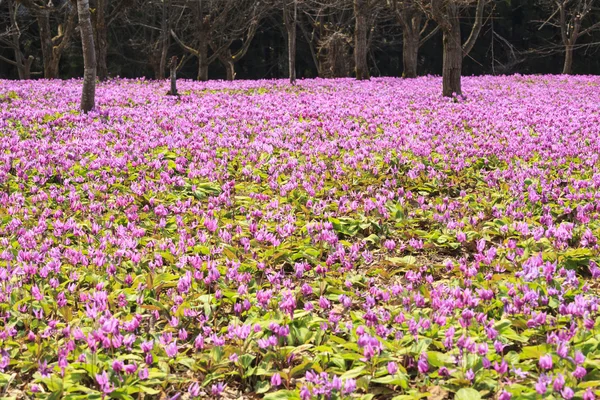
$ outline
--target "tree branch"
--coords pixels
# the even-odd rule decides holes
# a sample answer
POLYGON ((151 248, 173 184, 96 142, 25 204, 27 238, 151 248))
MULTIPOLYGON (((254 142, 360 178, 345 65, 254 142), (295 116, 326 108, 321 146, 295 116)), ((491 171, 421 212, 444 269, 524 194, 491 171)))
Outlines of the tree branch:
POLYGON ((419 46, 421 46, 429 40, 440 30, 440 26, 438 24, 431 32, 419 41, 419 46))
POLYGON ((14 66, 18 66, 17 62, 13 60, 7 58, 1 55, 0 56, 0 61, 2 61, 9 64, 14 66))
POLYGON ((469 37, 463 46, 463 57, 467 56, 471 51, 474 46, 482 27, 484 9, 487 2, 487 0, 478 0, 476 12, 475 21, 473 26, 469 37))
POLYGON ((195 49, 183 43, 176 34, 172 28, 170 31, 171 35, 177 44, 183 49, 188 52, 197 57, 199 57, 199 52, 195 49))

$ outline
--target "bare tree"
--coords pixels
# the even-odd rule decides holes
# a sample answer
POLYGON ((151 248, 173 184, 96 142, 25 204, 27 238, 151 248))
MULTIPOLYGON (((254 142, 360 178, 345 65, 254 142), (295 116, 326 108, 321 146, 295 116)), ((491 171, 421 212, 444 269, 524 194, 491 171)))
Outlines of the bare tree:
POLYGON ((398 22, 402 26, 403 46, 403 77, 408 78, 413 78, 417 76, 418 58, 418 54, 420 47, 437 33, 439 29, 439 25, 437 25, 427 33, 430 20, 427 16, 418 0, 388 0, 388 5, 393 12, 398 22))
POLYGON ((471 4, 476 0, 430 0, 431 12, 433 18, 440 27, 443 33, 443 96, 450 97, 462 94, 461 81, 462 66, 463 58, 469 54, 473 47, 479 35, 483 22, 483 16, 484 10, 487 0, 477 0, 475 19, 469 37, 463 45, 461 36, 460 21, 461 10, 466 6, 471 4))
POLYGON ((89 5, 89 0, 77 0, 77 5, 79 21, 79 28, 81 36, 84 65, 84 72, 82 93, 81 102, 81 109, 87 113, 95 107, 96 66, 96 57, 94 43, 94 34, 91 22, 91 17, 89 5))
MULTIPOLYGON (((170 26, 169 26, 171 22, 169 16, 170 16, 171 0, 162 0, 161 11, 161 20, 160 43, 160 52, 159 75, 161 80, 164 76, 165 72, 165 67, 169 48, 170 44, 170 36, 169 34, 170 26)), ((176 58, 171 59, 171 64, 176 63, 176 58)), ((170 66, 171 72, 171 78, 173 74, 173 71, 172 73, 173 65, 170 66)))
POLYGON ((255 35, 266 10, 260 1, 230 0, 235 2, 235 11, 231 14, 227 24, 215 26, 215 33, 211 38, 210 45, 214 53, 218 55, 219 60, 226 69, 226 80, 233 80, 235 77, 235 63, 245 56, 255 35), (230 47, 237 41, 242 41, 241 47, 234 52, 230 47))
POLYGON ((166 75, 168 54, 170 43, 169 27, 177 25, 177 19, 172 0, 134 0, 133 5, 125 7, 117 13, 113 10, 112 14, 116 14, 114 18, 124 18, 131 31, 129 44, 143 54, 146 58, 148 65, 152 68, 155 79, 164 79, 166 75))
POLYGON ((295 86, 296 80, 296 43, 297 31, 298 9, 298 0, 282 0, 283 4, 283 17, 287 35, 288 51, 288 70, 290 83, 295 86))
POLYGON ((184 6, 187 8, 191 8, 193 19, 192 25, 193 27, 190 37, 190 41, 196 43, 195 47, 187 44, 181 39, 177 35, 174 30, 170 31, 171 35, 180 46, 184 50, 198 58, 198 66, 197 81, 208 81, 208 71, 209 65, 217 59, 217 55, 209 56, 209 39, 211 24, 210 14, 205 13, 205 2, 198 1, 184 6))
POLYGON ((70 44, 76 25, 77 10, 69 0, 63 0, 54 5, 53 1, 31 0, 20 0, 23 5, 33 12, 37 20, 42 52, 44 68, 44 77, 48 79, 58 78, 59 74, 59 66, 61 57, 70 44), (54 17, 57 20, 56 29, 52 29, 54 17))
POLYGON ((353 0, 354 18, 355 22, 354 33, 354 55, 356 78, 359 80, 369 79, 368 57, 369 39, 369 32, 373 32, 373 24, 376 19, 383 1, 381 0, 353 0))
MULTIPOLYGON (((35 58, 30 54, 27 58, 22 49, 20 39, 23 31, 17 20, 20 4, 13 0, 7 0, 7 23, 8 27, 6 31, 0 34, 0 43, 1 43, 14 51, 14 60, 4 57, 0 55, 0 60, 16 67, 18 73, 19 79, 30 79, 31 73, 31 66, 35 58)), ((0 6, 3 2, 0 0, 0 6)))
POLYGON ((328 78, 349 76, 354 67, 354 58, 351 52, 353 42, 352 33, 352 24, 354 16, 353 0, 309 0, 305 2, 298 20, 298 25, 308 45, 319 76, 328 78))
POLYGON ((562 44, 564 48, 565 57, 563 67, 563 74, 572 74, 573 64, 573 57, 576 44, 579 38, 600 28, 600 22, 592 23, 588 23, 593 9, 599 5, 600 1, 596 0, 543 0, 542 5, 549 9, 551 14, 549 18, 541 24, 540 29, 547 25, 560 29, 562 44))
POLYGON ((354 48, 355 66, 356 78, 359 80, 369 79, 369 73, 367 61, 367 32, 368 28, 367 24, 368 14, 370 10, 370 5, 368 0, 354 0, 355 25, 354 36, 354 48))
POLYGON ((107 58, 108 56, 108 29, 113 22, 122 15, 127 8, 133 5, 133 0, 96 0, 92 3, 93 11, 91 16, 95 35, 94 40, 97 62, 97 72, 98 78, 102 81, 108 78, 108 74, 107 58))
POLYGON ((193 19, 189 25, 192 29, 182 30, 185 37, 171 30, 171 34, 175 41, 187 52, 199 59, 198 80, 204 81, 208 79, 208 66, 216 60, 220 60, 226 71, 227 80, 233 80, 235 76, 235 63, 245 56, 255 35, 266 10, 265 2, 249 0, 183 0, 183 7, 193 19), (241 41, 241 45, 234 50, 233 45, 241 41))

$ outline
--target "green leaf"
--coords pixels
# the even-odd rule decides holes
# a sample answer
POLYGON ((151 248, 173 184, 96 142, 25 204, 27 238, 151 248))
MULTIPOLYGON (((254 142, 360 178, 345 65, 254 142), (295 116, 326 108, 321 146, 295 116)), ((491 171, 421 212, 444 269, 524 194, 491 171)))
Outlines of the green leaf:
POLYGON ((250 366, 252 362, 255 358, 256 357, 250 354, 244 354, 239 357, 239 361, 243 368, 246 369, 250 366))
POLYGON ((123 391, 123 389, 118 389, 110 393, 109 397, 112 398, 122 400, 134 400, 134 398, 128 394, 123 391))
POLYGON ((397 385, 402 387, 406 389, 408 386, 408 380, 406 375, 402 374, 398 374, 394 375, 388 375, 383 377, 372 379, 371 382, 374 383, 393 385, 397 385))
POLYGON ((439 367, 452 364, 453 362, 453 357, 445 353, 438 352, 434 351, 429 351, 427 352, 428 360, 429 364, 430 364, 434 367, 439 367))
POLYGON ((151 395, 155 395, 161 392, 159 390, 146 386, 140 385, 139 387, 140 391, 151 395))
POLYGON ((256 387, 256 392, 257 394, 261 394, 267 392, 270 388, 270 383, 266 380, 262 381, 257 382, 256 387))
POLYGON ((344 373, 341 377, 341 379, 345 379, 354 378, 368 373, 368 371, 365 371, 365 367, 363 364, 362 366, 356 367, 344 373))
POLYGON ((477 390, 470 388, 463 388, 456 392, 455 399, 456 400, 477 400, 481 399, 481 395, 480 394, 477 390))
POLYGON ((264 400, 295 400, 300 399, 300 398, 299 394, 295 391, 287 390, 279 390, 279 391, 267 394, 264 396, 264 400))
POLYGON ((302 375, 309 369, 310 369, 313 363, 311 360, 307 360, 302 363, 298 365, 291 369, 290 374, 291 377, 294 377, 302 375))
POLYGON ((416 265, 417 259, 413 256, 408 255, 410 256, 398 257, 389 257, 385 259, 395 265, 409 266, 416 265))
POLYGON ((186 367, 189 369, 193 369, 195 362, 195 360, 191 358, 187 357, 183 358, 177 358, 177 363, 186 367))
POLYGON ((533 359, 537 359, 551 351, 551 348, 545 344, 534 346, 529 346, 523 347, 520 353, 520 359, 522 360, 533 359))

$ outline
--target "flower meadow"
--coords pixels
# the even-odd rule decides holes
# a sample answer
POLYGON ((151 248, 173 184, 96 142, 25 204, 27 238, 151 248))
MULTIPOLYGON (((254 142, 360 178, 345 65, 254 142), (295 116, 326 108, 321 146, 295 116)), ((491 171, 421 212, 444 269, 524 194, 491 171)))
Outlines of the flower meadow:
POLYGON ((349 80, 306 80, 291 88, 285 81, 221 82, 179 81, 180 97, 166 96, 167 82, 119 79, 98 85, 96 110, 86 115, 78 111, 81 81, 0 81, 0 388, 3 398, 63 399, 420 399, 600 399, 600 257, 598 241, 600 234, 600 77, 512 76, 464 78, 465 98, 451 100, 440 97, 440 78, 349 80))

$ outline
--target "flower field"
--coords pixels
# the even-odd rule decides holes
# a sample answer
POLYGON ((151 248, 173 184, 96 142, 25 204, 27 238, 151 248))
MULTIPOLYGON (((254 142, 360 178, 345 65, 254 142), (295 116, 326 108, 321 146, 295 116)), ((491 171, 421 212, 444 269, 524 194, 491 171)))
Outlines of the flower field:
POLYGON ((98 86, 96 110, 84 116, 78 112, 80 81, 0 81, 0 385, 3 398, 70 399, 419 399, 592 399, 600 397, 600 221, 600 77, 514 76, 464 78, 465 99, 454 101, 440 97, 440 78, 302 81, 294 88, 282 81, 179 83, 180 98, 166 96, 167 82, 116 80, 98 86))

